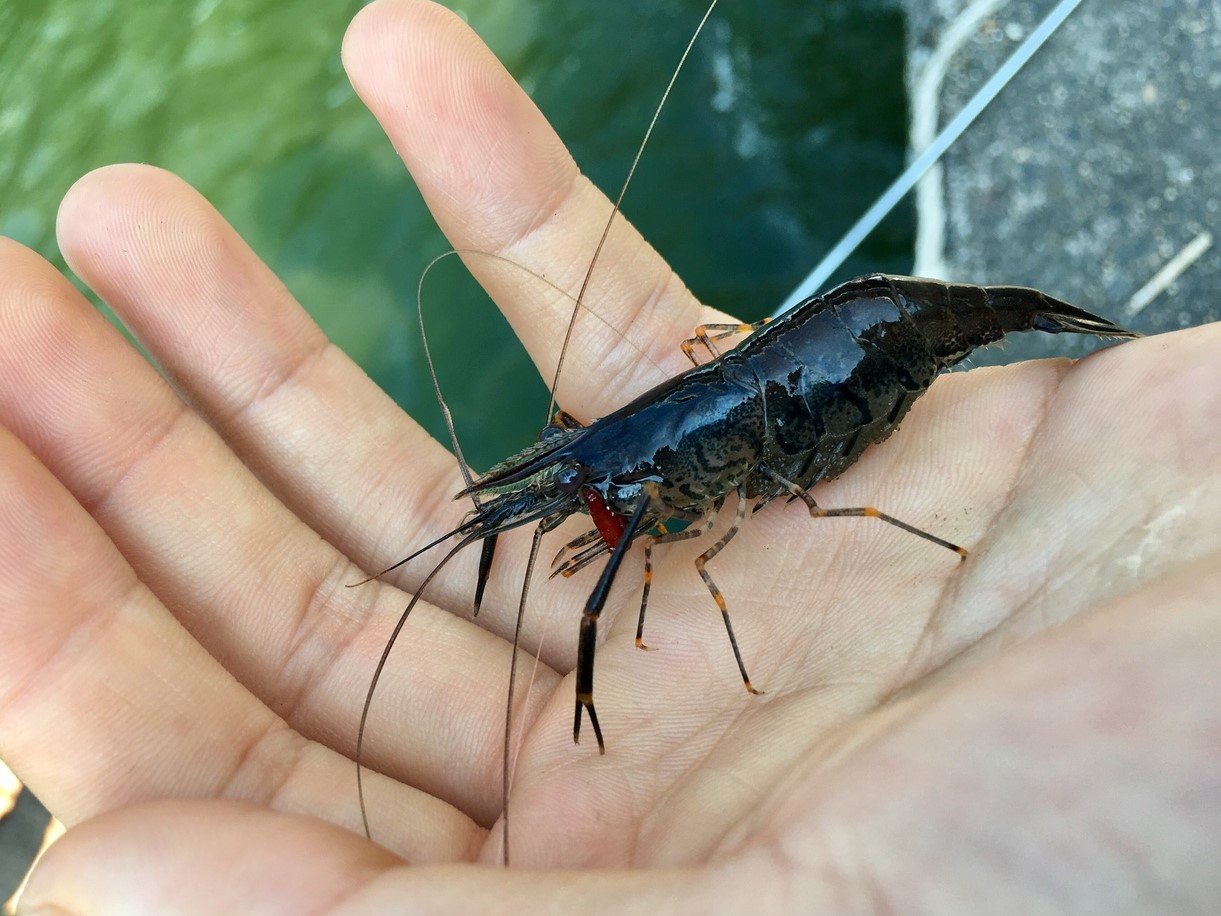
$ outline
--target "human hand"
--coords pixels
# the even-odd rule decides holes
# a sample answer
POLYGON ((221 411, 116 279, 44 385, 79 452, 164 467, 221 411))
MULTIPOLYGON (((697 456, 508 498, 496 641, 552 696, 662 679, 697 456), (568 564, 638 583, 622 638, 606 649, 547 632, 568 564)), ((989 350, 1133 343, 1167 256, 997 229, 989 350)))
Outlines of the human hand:
MULTIPOLYGON (((511 803, 514 870, 494 869, 499 853, 501 734, 511 631, 528 533, 504 539, 478 626, 467 620, 475 558, 453 563, 413 614, 376 697, 366 748, 373 845, 360 836, 351 756, 367 677, 398 614, 429 568, 425 559, 359 590, 344 587, 452 526, 469 506, 448 500, 461 484, 452 460, 333 347, 209 205, 174 177, 146 167, 118 166, 85 177, 60 210, 60 244, 72 268, 109 303, 164 370, 169 385, 43 260, 10 242, 0 248, 0 668, 0 754, 71 829, 36 873, 23 903, 91 913, 509 908, 860 909, 1201 908, 1221 892, 1208 859, 1221 834, 1218 556, 1221 335, 1216 326, 1132 342, 1078 362, 1048 361, 947 376, 914 408, 901 431, 815 495, 825 507, 870 503, 973 550, 965 567, 947 552, 870 520, 810 520, 801 506, 768 506, 709 567, 725 593, 759 698, 743 691, 717 612, 691 565, 698 543, 659 552, 644 654, 633 646, 639 566, 625 566, 602 627, 595 688, 609 753, 570 742, 576 624, 595 572, 535 585, 522 644, 543 659, 517 709, 526 722, 511 803)), ((578 173, 543 119, 457 17, 421 0, 384 0, 361 11, 345 43, 345 64, 455 245, 502 254, 575 291, 611 207, 578 173)), ((559 401, 582 420, 603 414, 685 364, 676 343, 716 314, 699 306, 634 231, 615 227, 588 296, 604 321, 580 321, 559 401)), ((547 375, 571 304, 522 271, 478 257, 470 263, 547 375)))

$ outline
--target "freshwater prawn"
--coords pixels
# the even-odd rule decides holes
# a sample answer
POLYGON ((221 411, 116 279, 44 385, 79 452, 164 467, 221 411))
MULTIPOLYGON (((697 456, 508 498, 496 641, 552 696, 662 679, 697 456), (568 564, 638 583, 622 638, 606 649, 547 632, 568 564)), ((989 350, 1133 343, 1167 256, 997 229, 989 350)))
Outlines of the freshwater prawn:
MULTIPOLYGON (((679 345, 693 366, 585 426, 558 409, 535 443, 477 476, 468 470, 434 372, 432 378, 466 484, 453 498, 472 499, 474 508, 459 525, 376 575, 381 575, 446 542, 454 542, 421 583, 388 640, 367 692, 357 742, 357 776, 369 707, 388 654, 413 607, 438 573, 468 545, 482 543, 474 599, 476 615, 492 569, 497 538, 510 530, 536 523, 520 597, 515 648, 542 537, 574 514, 588 514, 595 527, 566 544, 555 557, 552 574, 570 576, 608 555, 579 617, 572 739, 577 742, 587 716, 601 754, 607 746, 594 701, 594 665, 598 623, 627 551, 638 540, 644 540, 644 577, 635 642, 642 649, 655 546, 708 535, 729 498, 735 498, 736 513, 727 531, 695 560, 695 567, 720 613, 744 688, 757 695, 730 619, 729 604, 706 567, 742 529, 748 509, 755 513, 777 498, 803 502, 812 518, 859 517, 876 519, 966 558, 967 549, 871 506, 823 508, 808 494, 813 485, 836 478, 874 444, 887 438, 936 377, 976 350, 1014 332, 1070 333, 1122 339, 1141 335, 1031 288, 947 283, 925 278, 874 274, 854 279, 804 300, 774 321, 701 325, 679 345), (747 334, 738 346, 721 354, 717 342, 747 334)), ((552 409, 568 343, 590 281, 639 159, 685 58, 717 3, 713 0, 692 37, 654 115, 582 280, 551 386, 552 409)), ((505 713, 504 860, 508 863, 509 713, 505 713)), ((514 675, 510 675, 508 708, 511 712, 514 675)), ((368 834, 362 787, 360 811, 368 834)))

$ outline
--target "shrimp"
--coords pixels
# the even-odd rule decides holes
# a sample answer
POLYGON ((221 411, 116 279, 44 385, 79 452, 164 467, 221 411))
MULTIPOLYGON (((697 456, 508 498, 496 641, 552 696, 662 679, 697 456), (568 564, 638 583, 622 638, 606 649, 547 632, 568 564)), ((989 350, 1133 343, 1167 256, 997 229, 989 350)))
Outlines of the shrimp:
POLYGON ((554 426, 538 443, 497 465, 456 495, 492 496, 455 534, 463 534, 460 546, 536 520, 548 531, 577 511, 592 515, 599 538, 582 537, 570 546, 588 548, 575 556, 562 551, 556 571, 571 574, 606 552, 611 556, 587 602, 580 621, 573 737, 579 740, 583 711, 588 714, 600 751, 606 748, 593 701, 593 668, 597 623, 627 547, 641 535, 646 538, 645 584, 637 633, 639 646, 647 607, 651 552, 655 544, 706 535, 729 493, 737 494, 737 516, 724 536, 696 559, 696 566, 722 616, 745 688, 755 694, 730 622, 726 601, 705 567, 730 541, 743 523, 749 500, 757 510, 781 495, 804 502, 813 517, 861 516, 880 520, 965 556, 966 550, 871 507, 823 509, 806 492, 850 467, 868 447, 887 438, 937 375, 964 359, 975 349, 1019 330, 1129 338, 1141 335, 1033 289, 999 286, 985 287, 879 274, 853 280, 802 302, 774 322, 699 328, 683 349, 691 355, 698 341, 714 352, 712 330, 720 337, 741 329, 753 332, 737 348, 657 385, 623 407, 585 427, 554 426), (679 533, 648 534, 676 519, 695 523, 679 533))
MULTIPOLYGON (((459 525, 382 573, 448 541, 452 546, 422 581, 386 645, 367 693, 357 740, 357 771, 370 702, 389 653, 410 612, 438 573, 469 544, 482 543, 474 600, 476 614, 492 569, 495 543, 505 531, 536 524, 519 606, 518 634, 542 537, 574 514, 590 515, 594 528, 566 545, 553 562, 553 574, 569 576, 608 555, 579 619, 572 739, 577 742, 587 716, 601 754, 607 746, 594 702, 594 664, 598 622, 627 551, 637 539, 644 540, 644 581, 635 642, 641 649, 651 582, 652 551, 659 544, 707 536, 729 496, 736 496, 736 516, 725 533, 694 562, 721 615, 742 682, 749 693, 756 694, 733 629, 727 601, 705 567, 742 529, 749 504, 756 512, 778 497, 803 501, 811 516, 874 518, 966 558, 966 549, 870 506, 823 508, 809 494, 810 487, 841 475, 872 445, 887 438, 935 378, 977 349, 1015 332, 1066 333, 1128 339, 1141 335, 1039 291, 1023 287, 952 284, 931 279, 873 273, 807 298, 773 321, 698 327, 680 347, 694 365, 586 426, 559 410, 536 442, 476 477, 467 470, 442 398, 441 404, 467 484, 454 498, 472 498, 474 509, 459 525), (749 335, 736 348, 720 354, 716 342, 740 334, 749 335), (701 364, 697 346, 711 357, 701 364)), ((574 322, 627 186, 625 182, 592 256, 572 313, 574 322)), ((508 863, 508 778, 509 722, 506 715, 503 858, 508 863)), ((570 323, 551 388, 553 399, 572 327, 570 323)), ((508 707, 511 711, 514 678, 511 672, 508 707)))

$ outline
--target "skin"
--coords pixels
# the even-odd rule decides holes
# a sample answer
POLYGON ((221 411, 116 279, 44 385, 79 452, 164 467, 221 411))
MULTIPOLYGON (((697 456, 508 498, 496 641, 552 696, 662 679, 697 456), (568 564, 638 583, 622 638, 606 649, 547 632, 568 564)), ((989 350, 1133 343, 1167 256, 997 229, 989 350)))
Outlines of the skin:
MULTIPOLYGON (((147 166, 113 166, 80 179, 59 210, 59 243, 72 269, 108 302, 163 370, 158 375, 47 262, 11 241, 0 249, 0 755, 70 828, 37 869, 22 904, 31 912, 361 912, 505 909, 682 911, 804 909, 1204 911, 1221 896, 1213 855, 1221 842, 1221 537, 1221 331, 1216 325, 1125 343, 1077 363, 1056 359, 941 378, 895 435, 814 495, 827 507, 870 504, 972 549, 968 562, 870 519, 810 520, 800 504, 769 506, 709 568, 725 592, 759 698, 743 691, 716 609, 691 566, 699 541, 660 550, 644 653, 633 647, 640 556, 629 559, 602 625, 595 690, 609 753, 570 742, 577 613, 596 573, 535 585, 522 646, 541 655, 530 691, 519 691, 511 870, 498 868, 503 694, 527 532, 505 540, 479 623, 468 620, 476 552, 448 567, 412 617, 381 684, 366 745, 373 844, 360 836, 352 757, 362 695, 386 635, 429 564, 415 563, 365 588, 343 588, 450 526, 465 512, 453 460, 334 347, 215 211, 179 179, 147 166)), ((577 170, 542 117, 460 19, 423 0, 383 0, 361 10, 344 41, 345 66, 455 245, 500 253, 575 291, 610 205, 577 170)), ((617 225, 591 285, 590 302, 629 342, 592 319, 579 322, 559 402, 583 420, 602 414, 685 364, 676 344, 700 321, 714 321, 634 231, 617 225)), ((470 262, 547 376, 568 303, 525 273, 485 258, 470 262)), ((583 529, 574 518, 546 549, 583 529)))

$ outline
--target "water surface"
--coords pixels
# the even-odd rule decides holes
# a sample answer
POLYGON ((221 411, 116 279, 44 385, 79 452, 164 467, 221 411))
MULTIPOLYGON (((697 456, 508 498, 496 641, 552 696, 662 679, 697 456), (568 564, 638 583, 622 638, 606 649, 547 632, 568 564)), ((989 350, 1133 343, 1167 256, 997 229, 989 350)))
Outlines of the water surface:
MULTIPOLYGON (((439 433, 439 418, 422 364, 413 316, 415 284, 424 263, 447 246, 380 130, 353 94, 339 63, 339 41, 358 4, 216 0, 170 5, 94 0, 10 0, 0 12, 0 229, 55 259, 54 214, 61 195, 85 171, 115 161, 146 161, 173 170, 198 187, 245 236, 331 336, 410 412, 439 433)), ((628 215, 705 301, 749 319, 765 315, 902 167, 907 117, 903 85, 903 22, 897 4, 875 0, 723 2, 680 81, 624 207, 628 215)), ((494 48, 570 145, 583 169, 604 189, 617 189, 662 88, 703 8, 703 1, 469 0, 452 4, 494 48)), ((470 459, 481 468, 536 436, 547 393, 494 308, 450 267, 429 280, 432 339, 470 459)), ((879 230, 843 273, 909 269, 913 216, 906 208, 879 230)))

